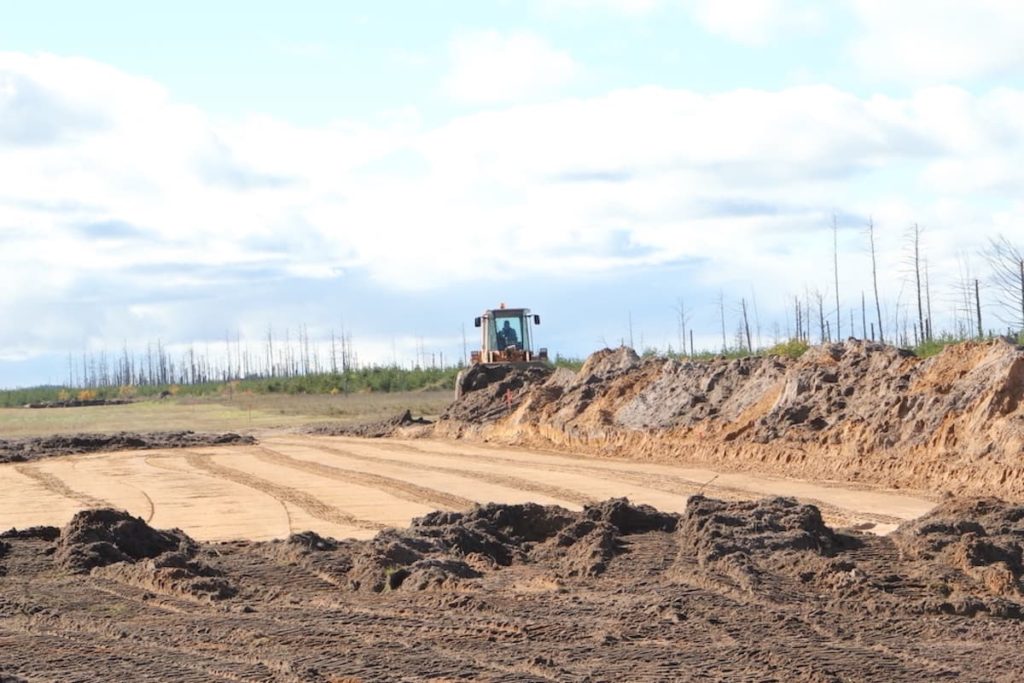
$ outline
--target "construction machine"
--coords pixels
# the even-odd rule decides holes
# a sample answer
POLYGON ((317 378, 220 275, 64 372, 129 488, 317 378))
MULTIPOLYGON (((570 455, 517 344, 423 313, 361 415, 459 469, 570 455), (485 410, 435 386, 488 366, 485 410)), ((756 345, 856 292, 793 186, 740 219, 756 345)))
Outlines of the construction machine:
POLYGON ((470 365, 459 373, 456 380, 456 398, 460 398, 466 393, 483 388, 491 381, 505 376, 510 369, 549 368, 547 348, 533 349, 533 325, 540 325, 540 316, 525 308, 507 308, 503 302, 498 308, 485 310, 482 315, 474 319, 474 327, 481 329, 481 345, 479 350, 472 350, 470 357, 470 365))

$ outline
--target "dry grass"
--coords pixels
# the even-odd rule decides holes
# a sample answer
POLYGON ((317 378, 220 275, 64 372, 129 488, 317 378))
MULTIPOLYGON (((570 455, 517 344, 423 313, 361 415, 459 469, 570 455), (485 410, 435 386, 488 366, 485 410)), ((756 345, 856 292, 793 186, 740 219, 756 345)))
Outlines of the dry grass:
POLYGON ((433 419, 443 411, 452 398, 450 391, 417 391, 411 392, 329 395, 237 394, 231 397, 170 399, 142 401, 125 405, 43 409, 0 409, 0 437, 36 436, 65 433, 174 430, 251 432, 260 430, 295 427, 313 422, 358 423, 386 418, 408 409, 415 415, 433 419))

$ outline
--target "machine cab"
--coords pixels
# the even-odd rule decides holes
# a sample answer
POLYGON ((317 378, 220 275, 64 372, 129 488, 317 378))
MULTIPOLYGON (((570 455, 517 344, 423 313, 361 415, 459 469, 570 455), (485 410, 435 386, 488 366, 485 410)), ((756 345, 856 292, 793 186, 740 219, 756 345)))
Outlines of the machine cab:
POLYGON ((481 328, 481 351, 472 353, 472 363, 528 362, 547 359, 546 348, 534 352, 532 326, 540 323, 540 315, 532 315, 527 308, 506 308, 503 303, 499 308, 488 310, 474 321, 476 327, 481 328))

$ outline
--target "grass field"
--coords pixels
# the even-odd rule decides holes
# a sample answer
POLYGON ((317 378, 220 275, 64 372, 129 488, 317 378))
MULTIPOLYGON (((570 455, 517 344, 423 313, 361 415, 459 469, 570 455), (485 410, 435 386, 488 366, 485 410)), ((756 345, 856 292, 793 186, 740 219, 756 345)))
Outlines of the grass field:
POLYGON ((366 393, 335 395, 237 394, 233 397, 193 398, 189 397, 139 401, 124 405, 38 409, 12 408, 0 409, 0 436, 8 438, 66 433, 175 430, 248 432, 266 429, 294 427, 310 423, 332 422, 355 423, 388 418, 409 408, 414 415, 434 419, 441 413, 451 400, 452 392, 445 390, 384 393, 366 393))

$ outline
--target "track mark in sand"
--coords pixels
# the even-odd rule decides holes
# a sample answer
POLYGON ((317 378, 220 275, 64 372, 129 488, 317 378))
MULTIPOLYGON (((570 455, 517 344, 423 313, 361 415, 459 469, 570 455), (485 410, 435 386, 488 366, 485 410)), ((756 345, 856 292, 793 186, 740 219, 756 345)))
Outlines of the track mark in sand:
MULTIPOLYGON (((165 456, 145 455, 142 460, 147 466, 181 475, 186 473, 179 469, 157 461, 170 457, 180 458, 180 454, 176 453, 172 456, 165 456)), ((270 494, 267 494, 272 500, 280 506, 285 518, 286 532, 289 535, 295 531, 290 512, 287 506, 283 501, 270 494)), ((192 470, 192 476, 207 477, 214 480, 219 480, 220 478, 214 474, 192 470)))
POLYGON ((48 472, 43 471, 36 466, 19 464, 15 466, 15 470, 36 482, 48 491, 78 502, 88 507, 115 507, 108 501, 74 490, 58 477, 48 472))
POLYGON ((422 486, 400 479, 356 470, 341 468, 296 458, 260 445, 255 457, 266 462, 296 469, 327 478, 377 489, 401 499, 424 504, 439 506, 452 510, 459 510, 474 507, 476 501, 439 490, 422 486))
POLYGON ((392 465, 410 469, 442 473, 485 482, 518 490, 537 492, 558 499, 581 505, 595 504, 596 499, 579 491, 545 484, 531 480, 513 476, 449 467, 377 457, 353 453, 344 449, 318 444, 314 445, 295 443, 324 452, 367 463, 392 465))
MULTIPOLYGON (((614 482, 628 482, 652 490, 673 494, 690 496, 696 493, 705 492, 747 500, 753 498, 764 498, 772 495, 748 490, 738 487, 697 481, 680 476, 664 473, 651 473, 603 467, 597 468, 583 464, 547 463, 520 460, 502 455, 489 454, 483 459, 529 469, 583 475, 614 482)), ((814 504, 823 511, 840 517, 878 523, 903 523, 904 519, 896 516, 879 513, 849 510, 815 498, 801 497, 802 501, 814 504)), ((447 452, 441 453, 417 447, 412 444, 388 444, 398 449, 424 456, 438 455, 479 462, 482 456, 469 453, 447 452)), ((560 453, 558 457, 568 457, 560 453)))
MULTIPOLYGON (((152 520, 155 514, 155 506, 153 500, 146 491, 138 486, 124 481, 123 477, 116 477, 120 485, 130 488, 138 492, 146 501, 148 508, 148 512, 145 520, 148 524, 152 520)), ((71 460, 71 469, 77 472, 78 460, 71 460)))
POLYGON ((331 523, 373 530, 385 529, 387 525, 361 519, 328 504, 303 491, 271 482, 241 470, 225 466, 214 462, 211 455, 187 451, 185 455, 185 461, 191 467, 204 471, 217 477, 229 480, 270 495, 280 501, 294 504, 315 518, 331 523))

